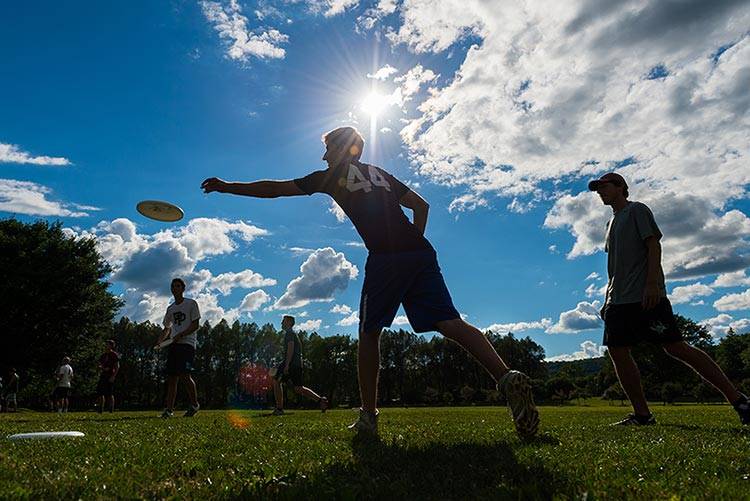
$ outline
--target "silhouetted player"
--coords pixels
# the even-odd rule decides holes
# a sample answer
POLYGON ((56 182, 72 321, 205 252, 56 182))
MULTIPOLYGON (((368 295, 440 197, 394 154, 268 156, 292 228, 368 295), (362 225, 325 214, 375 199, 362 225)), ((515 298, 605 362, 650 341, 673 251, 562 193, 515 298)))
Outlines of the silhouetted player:
POLYGON ((601 314, 605 324, 603 344, 606 345, 622 387, 632 404, 634 412, 614 425, 647 425, 655 423, 643 392, 639 370, 631 354, 631 347, 642 342, 660 344, 667 354, 689 366, 704 379, 716 387, 735 408, 743 424, 750 424, 750 404, 746 396, 738 392, 717 364, 703 351, 686 343, 678 329, 666 291, 665 280, 661 264, 661 233, 649 208, 641 202, 628 201, 629 192, 625 179, 617 173, 609 173, 589 183, 589 190, 597 192, 605 205, 611 206, 614 214, 608 224, 605 249, 608 255, 608 282, 605 301, 601 314))
POLYGON ((435 250, 424 236, 429 206, 423 198, 383 169, 360 162, 364 141, 357 130, 351 127, 340 127, 323 135, 326 151, 323 159, 329 167, 295 180, 244 183, 226 182, 217 178, 206 179, 201 186, 206 193, 217 192, 264 198, 324 193, 332 197, 350 219, 369 250, 360 304, 359 319, 358 370, 362 404, 359 419, 350 427, 358 432, 377 433, 377 387, 380 361, 379 340, 382 329, 391 325, 401 303, 412 326, 417 333, 435 330, 461 345, 476 358, 498 383, 499 388, 505 393, 518 432, 522 435, 533 435, 538 428, 539 418, 533 400, 529 379, 526 375, 508 368, 484 334, 461 318, 453 303, 440 271, 435 250), (413 210, 413 223, 404 214, 402 206, 413 210))
POLYGON ((99 363, 100 376, 97 386, 98 405, 97 409, 100 414, 105 410, 105 402, 110 413, 114 412, 115 401, 114 396, 114 382, 120 366, 119 359, 119 354, 114 350, 115 346, 115 341, 110 339, 105 342, 106 347, 105 352, 100 358, 99 363))
POLYGON ((322 397, 309 388, 303 386, 303 372, 301 343, 298 335, 293 329, 295 320, 293 316, 285 315, 282 319, 282 329, 285 335, 284 342, 284 357, 278 367, 273 382, 274 395, 276 406, 273 415, 284 415, 284 399, 282 383, 290 382, 297 394, 316 401, 320 404, 321 411, 325 412, 328 407, 328 401, 326 397, 322 397))

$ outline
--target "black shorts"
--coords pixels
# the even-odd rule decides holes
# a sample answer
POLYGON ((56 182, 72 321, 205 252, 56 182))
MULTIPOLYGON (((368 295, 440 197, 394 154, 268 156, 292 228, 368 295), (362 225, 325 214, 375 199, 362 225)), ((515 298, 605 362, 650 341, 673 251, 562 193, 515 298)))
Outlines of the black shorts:
POLYGON ((684 339, 677 326, 670 302, 665 296, 653 309, 645 311, 640 303, 616 304, 607 306, 604 315, 605 325, 603 341, 602 345, 616 347, 628 347, 644 342, 659 344, 665 344, 683 341, 684 339))
POLYGON ((99 379, 97 386, 96 392, 97 396, 104 396, 106 397, 113 396, 114 392, 114 382, 110 382, 110 376, 106 376, 102 375, 99 379))
POLYGON ((303 372, 301 367, 297 366, 290 366, 288 371, 285 375, 283 372, 283 365, 281 365, 277 368, 277 372, 276 379, 281 383, 291 383, 295 387, 299 387, 303 386, 303 372))
POLYGON ((181 343, 169 345, 166 367, 166 374, 173 376, 177 375, 188 374, 192 372, 195 355, 195 349, 192 345, 181 343))
POLYGON ((53 399, 56 400, 62 399, 64 398, 68 398, 70 394, 70 387, 65 387, 59 386, 57 387, 56 387, 53 393, 53 399))

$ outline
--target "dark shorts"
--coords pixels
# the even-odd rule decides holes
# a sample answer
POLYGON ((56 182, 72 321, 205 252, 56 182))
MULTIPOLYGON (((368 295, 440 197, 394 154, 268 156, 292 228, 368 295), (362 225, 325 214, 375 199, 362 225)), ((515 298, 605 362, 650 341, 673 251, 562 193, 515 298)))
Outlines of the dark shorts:
POLYGON ((178 343, 169 346, 166 367, 166 374, 172 376, 192 373, 195 355, 195 348, 188 344, 178 343))
POLYGON ((53 393, 53 399, 56 400, 62 399, 64 398, 68 398, 70 394, 70 388, 68 387, 63 387, 60 386, 56 387, 53 393))
POLYGON ((399 307, 402 303, 412 329, 418 333, 436 330, 436 322, 461 318, 454 306, 439 267, 436 254, 433 248, 419 251, 394 253, 370 254, 367 259, 359 313, 360 321, 359 328, 361 333, 390 326, 395 317, 399 307))
POLYGON ((113 396, 114 392, 114 382, 110 382, 110 376, 106 376, 102 375, 99 379, 97 386, 96 392, 97 396, 104 396, 106 397, 113 396))
POLYGON ((685 340, 677 327, 670 301, 664 297, 657 306, 650 310, 644 311, 640 303, 617 304, 607 306, 605 313, 605 324, 603 345, 615 347, 627 347, 645 342, 657 344, 666 344, 685 340))
POLYGON ((277 368, 277 372, 276 379, 281 383, 291 383, 294 387, 298 387, 303 386, 303 372, 301 367, 297 366, 290 366, 287 374, 283 374, 283 364, 277 368))

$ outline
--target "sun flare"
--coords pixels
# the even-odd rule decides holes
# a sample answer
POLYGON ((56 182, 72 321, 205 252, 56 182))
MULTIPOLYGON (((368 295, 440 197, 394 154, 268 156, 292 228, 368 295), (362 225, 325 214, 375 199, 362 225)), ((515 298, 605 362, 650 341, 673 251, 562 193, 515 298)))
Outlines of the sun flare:
POLYGON ((381 114, 390 103, 389 100, 389 96, 380 94, 374 91, 368 94, 361 102, 360 107, 363 111, 372 117, 376 117, 381 114))

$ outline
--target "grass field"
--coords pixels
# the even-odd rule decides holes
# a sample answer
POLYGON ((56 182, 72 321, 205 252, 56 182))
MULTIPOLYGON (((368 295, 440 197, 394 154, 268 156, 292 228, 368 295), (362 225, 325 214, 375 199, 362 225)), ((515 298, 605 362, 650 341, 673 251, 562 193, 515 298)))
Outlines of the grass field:
POLYGON ((732 409, 725 405, 654 407, 659 424, 653 427, 612 429, 606 424, 624 415, 625 407, 543 407, 541 437, 524 444, 515 435, 505 408, 443 408, 383 409, 380 420, 380 442, 356 442, 345 427, 356 415, 347 409, 328 412, 294 411, 280 418, 257 411, 202 411, 193 419, 160 420, 155 412, 125 412, 113 414, 73 413, 66 415, 27 413, 0 416, 0 498, 232 498, 369 498, 432 499, 463 498, 705 498, 750 499, 750 429, 742 429, 732 409), (11 441, 4 438, 13 432, 75 430, 85 432, 85 438, 38 441, 11 441))

